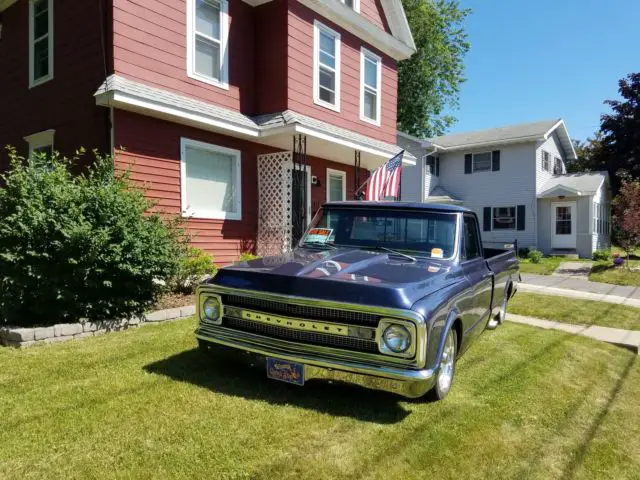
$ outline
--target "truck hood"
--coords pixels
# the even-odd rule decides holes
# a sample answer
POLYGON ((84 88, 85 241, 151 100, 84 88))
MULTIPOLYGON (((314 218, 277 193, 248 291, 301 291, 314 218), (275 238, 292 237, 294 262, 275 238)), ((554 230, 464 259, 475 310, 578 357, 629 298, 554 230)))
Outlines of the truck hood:
POLYGON ((460 272, 447 260, 419 259, 415 262, 392 253, 346 248, 320 251, 300 248, 287 255, 266 257, 251 261, 238 263, 222 269, 207 283, 226 287, 342 302, 397 308, 410 309, 413 304, 425 296, 460 280, 460 272))

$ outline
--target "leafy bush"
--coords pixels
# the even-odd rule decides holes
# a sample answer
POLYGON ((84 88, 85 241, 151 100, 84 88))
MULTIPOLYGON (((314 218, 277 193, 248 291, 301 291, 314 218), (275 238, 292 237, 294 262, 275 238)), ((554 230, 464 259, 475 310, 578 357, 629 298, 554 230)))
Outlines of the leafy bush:
POLYGON ((255 255, 250 252, 242 252, 240 256, 238 261, 241 262, 249 261, 252 260, 260 258, 259 256, 255 255))
POLYGON ((184 236, 177 222, 148 211, 152 205, 141 190, 133 187, 126 174, 116 174, 112 157, 103 157, 95 153, 96 161, 85 174, 77 175, 70 173, 77 157, 70 160, 55 154, 50 158, 36 155, 29 161, 17 156, 14 150, 9 150, 10 170, 2 175, 5 185, 0 191, 0 323, 26 326, 78 321, 84 318, 90 320, 119 319, 141 314, 152 305, 162 291, 161 283, 176 273, 184 236))
POLYGON ((539 264, 541 261, 543 257, 543 253, 541 251, 534 249, 528 251, 527 257, 531 262, 535 264, 539 264))
POLYGON ((217 269, 212 256, 200 249, 193 247, 189 247, 181 258, 176 276, 172 280, 172 287, 173 291, 183 293, 193 293, 200 282, 207 277, 215 275, 217 269))
POLYGON ((592 256, 593 260, 598 261, 606 261, 610 259, 611 257, 611 253, 607 250, 598 250, 594 251, 592 256))

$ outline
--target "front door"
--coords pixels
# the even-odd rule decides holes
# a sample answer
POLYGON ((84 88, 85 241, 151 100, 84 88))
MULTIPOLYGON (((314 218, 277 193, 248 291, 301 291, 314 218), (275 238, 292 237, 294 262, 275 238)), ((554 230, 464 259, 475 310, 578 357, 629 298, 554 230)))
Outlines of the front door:
POLYGON ((565 249, 576 249, 576 218, 577 214, 576 207, 576 202, 559 202, 551 204, 552 218, 551 217, 552 225, 552 248, 565 249))

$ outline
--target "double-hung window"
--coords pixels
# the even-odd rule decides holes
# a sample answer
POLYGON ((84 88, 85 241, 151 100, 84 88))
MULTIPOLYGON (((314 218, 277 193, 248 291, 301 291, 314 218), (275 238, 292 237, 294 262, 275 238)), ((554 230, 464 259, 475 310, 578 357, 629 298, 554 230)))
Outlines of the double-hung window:
POLYGON ((53 0, 30 0, 29 5, 29 88, 34 87, 43 83, 53 78, 54 39, 53 34, 53 0))
POLYGON ((314 23, 314 77, 313 81, 314 95, 314 103, 336 111, 340 112, 340 51, 341 39, 340 34, 316 21, 314 23))
POLYGON ((493 208, 493 230, 516 230, 516 206, 511 207, 497 207, 493 208))
POLYGON ((43 154, 50 158, 53 152, 55 130, 51 129, 32 134, 23 138, 29 144, 29 157, 35 153, 43 154))
POLYGON ((183 138, 181 142, 181 208, 183 216, 196 218, 241 220, 241 155, 240 151, 183 138))
POLYGON ((187 72, 190 77, 228 90, 228 0, 187 0, 187 72))
POLYGON ((361 52, 361 99, 360 103, 361 107, 360 115, 360 119, 380 126, 380 108, 381 102, 380 95, 381 91, 380 87, 381 81, 381 58, 362 47, 361 52))
POLYGON ((561 159, 555 156, 554 161, 554 175, 562 175, 563 173, 563 164, 561 159))
POLYGON ((473 172, 486 171, 491 171, 492 167, 492 152, 487 152, 485 153, 473 154, 473 172))
POLYGON ((356 12, 360 12, 360 1, 358 0, 342 0, 340 1, 348 7, 352 9, 356 12))
POLYGON ((550 160, 550 155, 547 151, 542 151, 542 169, 549 172, 551 171, 550 160))

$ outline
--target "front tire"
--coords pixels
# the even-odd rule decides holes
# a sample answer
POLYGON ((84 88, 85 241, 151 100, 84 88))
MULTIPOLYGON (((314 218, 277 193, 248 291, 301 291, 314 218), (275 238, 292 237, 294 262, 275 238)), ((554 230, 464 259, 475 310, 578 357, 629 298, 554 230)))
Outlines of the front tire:
POLYGON ((451 389, 454 380, 458 343, 456 332, 450 327, 445 338, 445 343, 441 361, 436 379, 436 383, 432 390, 427 394, 429 399, 433 401, 439 401, 444 399, 451 389))

